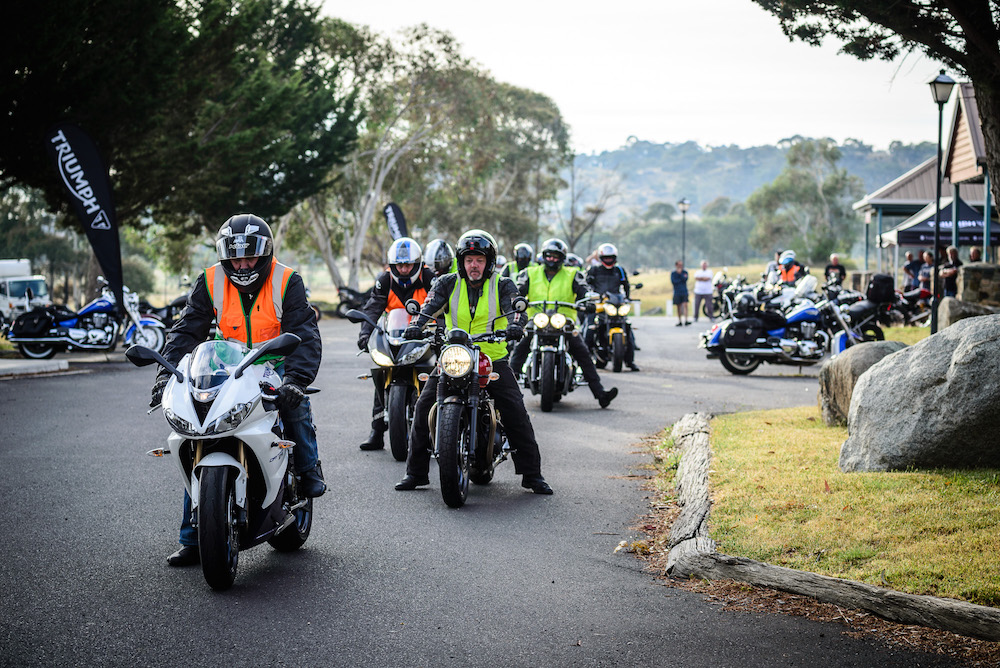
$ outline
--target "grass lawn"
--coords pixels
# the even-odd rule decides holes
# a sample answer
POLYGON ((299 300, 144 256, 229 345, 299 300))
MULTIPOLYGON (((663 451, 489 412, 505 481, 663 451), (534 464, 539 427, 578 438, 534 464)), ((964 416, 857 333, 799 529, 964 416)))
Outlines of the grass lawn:
MULTIPOLYGON (((719 416, 712 420, 711 440, 713 456, 710 478, 713 504, 708 527, 719 552, 907 592, 953 598, 1000 608, 1000 533, 1000 470, 920 471, 885 473, 840 473, 837 462, 847 429, 824 426, 816 406, 719 416)), ((671 456, 669 452, 660 454, 662 487, 672 489, 676 455, 671 456)))

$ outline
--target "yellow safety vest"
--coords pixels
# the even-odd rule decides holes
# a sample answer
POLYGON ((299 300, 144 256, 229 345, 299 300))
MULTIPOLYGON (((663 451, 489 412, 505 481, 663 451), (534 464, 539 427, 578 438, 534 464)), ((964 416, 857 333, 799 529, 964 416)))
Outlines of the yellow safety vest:
MULTIPOLYGON (((527 297, 529 302, 542 301, 555 302, 553 301, 575 302, 575 294, 573 290, 573 284, 577 268, 563 267, 549 280, 545 273, 545 264, 538 264, 525 269, 529 280, 529 291, 527 297)), ((575 319, 577 314, 574 308, 560 307, 559 311, 568 318, 575 319)), ((542 309, 533 306, 529 311, 529 317, 537 313, 542 309)))
MULTIPOLYGON (((460 277, 457 281, 449 300, 450 328, 462 328, 471 335, 506 329, 507 325, 507 317, 496 318, 501 313, 499 295, 499 277, 495 272, 484 286, 485 290, 478 301, 475 313, 471 311, 468 281, 460 277), (482 308, 485 299, 487 308, 482 308), (491 322, 497 320, 491 328, 491 322)), ((499 360, 507 356, 507 347, 505 342, 493 343, 479 343, 480 350, 493 361, 499 360)))

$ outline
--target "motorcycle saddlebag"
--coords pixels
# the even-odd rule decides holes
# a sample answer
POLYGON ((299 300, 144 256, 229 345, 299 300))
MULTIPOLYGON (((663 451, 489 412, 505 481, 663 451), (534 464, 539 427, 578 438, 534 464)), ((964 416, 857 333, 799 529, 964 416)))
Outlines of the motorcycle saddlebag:
POLYGON ((894 301, 894 281, 892 276, 885 274, 874 274, 868 286, 866 295, 868 300, 875 303, 885 303, 894 301))
POLYGON ((765 336, 765 330, 763 321, 755 317, 750 317, 733 321, 727 328, 722 338, 723 345, 728 348, 740 348, 753 345, 757 339, 765 336))
POLYGON ((37 337, 46 334, 54 322, 52 315, 45 307, 39 307, 23 314, 17 317, 11 327, 10 334, 15 337, 37 337))

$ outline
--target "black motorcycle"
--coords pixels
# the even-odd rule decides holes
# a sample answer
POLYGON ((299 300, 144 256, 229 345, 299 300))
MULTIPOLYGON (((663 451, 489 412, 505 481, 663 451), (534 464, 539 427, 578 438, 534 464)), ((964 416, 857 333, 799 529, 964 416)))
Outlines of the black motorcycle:
POLYGON ((367 322, 374 328, 368 343, 368 351, 376 367, 371 373, 381 372, 385 374, 385 382, 383 388, 383 419, 388 432, 391 452, 397 461, 405 461, 408 453, 408 437, 415 413, 415 404, 425 382, 419 378, 434 369, 434 349, 429 341, 412 341, 403 339, 403 333, 410 321, 406 310, 397 308, 390 311, 382 318, 381 325, 362 311, 353 308, 345 314, 351 322, 367 322))
POLYGON ((372 292, 371 288, 363 292, 353 289, 347 286, 340 286, 338 290, 339 303, 335 312, 339 317, 346 318, 349 310, 363 308, 371 296, 372 292))
POLYGON ((534 395, 540 395, 540 404, 542 412, 550 412, 554 404, 574 389, 578 383, 576 363, 570 352, 567 337, 573 335, 577 322, 559 311, 560 306, 584 311, 590 302, 586 299, 576 303, 553 301, 532 301, 529 306, 540 309, 531 319, 525 333, 531 340, 524 375, 524 385, 534 395))
MULTIPOLYGON (((510 451, 498 412, 489 393, 489 383, 499 377, 493 370, 490 358, 481 352, 477 342, 503 342, 507 336, 505 330, 473 335, 459 328, 449 330, 439 339, 437 399, 428 416, 434 456, 438 462, 442 497, 447 506, 454 508, 461 507, 466 502, 469 482, 484 485, 492 481, 495 468, 508 457, 510 451)), ((497 317, 502 318, 525 310, 527 303, 523 298, 516 298, 513 304, 515 311, 497 317)), ((407 303, 407 309, 412 315, 420 310, 415 301, 407 303)))
POLYGON ((188 291, 172 300, 172 301, 163 307, 159 308, 152 306, 150 302, 144 298, 139 301, 139 311, 144 316, 151 316, 160 320, 168 330, 170 329, 186 306, 190 291, 191 285, 190 281, 185 281, 181 283, 181 287, 187 287, 188 291))

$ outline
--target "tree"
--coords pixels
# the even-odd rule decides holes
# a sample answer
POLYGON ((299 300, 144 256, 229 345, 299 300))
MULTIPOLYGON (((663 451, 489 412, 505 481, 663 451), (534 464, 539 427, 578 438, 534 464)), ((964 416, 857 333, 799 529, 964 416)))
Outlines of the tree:
POLYGON ((975 88, 987 155, 987 168, 992 177, 994 198, 1000 193, 996 175, 1000 174, 1000 38, 1000 9, 995 0, 828 0, 753 0, 779 18, 783 33, 791 39, 797 38, 813 45, 819 45, 825 37, 831 36, 842 42, 841 50, 862 60, 873 59, 892 60, 902 53, 919 51, 968 76, 975 88))
POLYGON ((69 213, 68 203, 42 145, 45 130, 60 119, 76 122, 95 139, 111 172, 119 218, 124 225, 143 225, 153 218, 171 221, 173 233, 217 229, 222 220, 238 210, 251 210, 267 218, 278 216, 320 188, 351 147, 358 121, 351 92, 336 85, 340 64, 321 50, 317 9, 300 0, 194 0, 188 1, 66 0, 16 3, 7 19, 18 28, 4 37, 2 56, 6 74, 0 81, 3 117, 0 123, 0 187, 15 184, 42 189, 51 209, 69 213))
POLYGON ((596 231, 598 221, 612 202, 620 196, 623 177, 615 170, 611 175, 602 179, 597 185, 599 189, 596 195, 592 194, 593 184, 587 183, 578 186, 576 176, 576 159, 570 164, 569 201, 569 213, 565 217, 562 211, 558 212, 558 224, 563 238, 573 252, 586 234, 596 231))
POLYGON ((756 222, 750 243, 766 254, 775 248, 793 248, 809 262, 820 262, 833 251, 848 252, 859 227, 852 205, 864 192, 861 181, 837 166, 841 152, 832 140, 799 140, 791 145, 787 154, 787 165, 775 180, 754 192, 746 203, 756 222))

